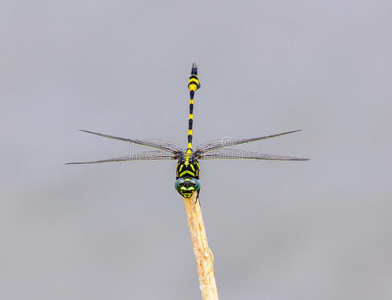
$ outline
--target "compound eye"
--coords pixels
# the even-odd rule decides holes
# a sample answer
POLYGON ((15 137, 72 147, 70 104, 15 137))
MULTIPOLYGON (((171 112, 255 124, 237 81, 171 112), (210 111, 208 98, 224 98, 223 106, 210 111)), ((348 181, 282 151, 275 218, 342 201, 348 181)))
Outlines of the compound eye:
POLYGON ((175 188, 179 191, 184 184, 185 184, 185 180, 182 178, 180 178, 176 180, 175 183, 175 188))
POLYGON ((197 181, 195 179, 191 179, 190 182, 192 185, 197 185, 197 181))
POLYGON ((197 179, 193 179, 193 177, 190 181, 196 191, 200 190, 200 183, 197 179))

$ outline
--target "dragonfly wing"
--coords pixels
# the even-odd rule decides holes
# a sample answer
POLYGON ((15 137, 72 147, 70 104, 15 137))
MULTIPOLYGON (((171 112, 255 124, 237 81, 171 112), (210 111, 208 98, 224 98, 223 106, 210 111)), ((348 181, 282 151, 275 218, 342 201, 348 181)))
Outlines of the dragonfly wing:
POLYGON ((167 152, 159 151, 145 151, 143 152, 137 153, 130 155, 126 155, 116 158, 94 161, 80 162, 76 162, 66 163, 66 165, 71 164, 92 164, 96 163, 115 162, 137 161, 142 160, 142 161, 161 160, 173 160, 178 159, 178 155, 172 155, 165 153, 167 152))
POLYGON ((296 131, 291 131, 272 135, 260 137, 243 139, 224 139, 216 140, 204 143, 198 146, 195 150, 196 153, 204 153, 215 150, 227 147, 253 142, 265 139, 272 138, 288 134, 297 132, 302 130, 294 130, 296 131))
POLYGON ((175 153, 180 152, 184 150, 182 146, 176 143, 168 141, 160 140, 146 140, 130 139, 118 137, 113 136, 94 132, 85 130, 79 130, 81 131, 92 134, 107 138, 116 139, 114 140, 119 140, 140 145, 155 148, 164 151, 172 153, 175 153))
POLYGON ((215 150, 210 152, 206 154, 202 154, 198 156, 198 159, 203 160, 226 159, 238 159, 245 160, 249 159, 258 160, 270 160, 293 161, 305 161, 310 159, 294 157, 269 154, 262 152, 255 152, 247 151, 239 149, 221 149, 219 150, 215 150))

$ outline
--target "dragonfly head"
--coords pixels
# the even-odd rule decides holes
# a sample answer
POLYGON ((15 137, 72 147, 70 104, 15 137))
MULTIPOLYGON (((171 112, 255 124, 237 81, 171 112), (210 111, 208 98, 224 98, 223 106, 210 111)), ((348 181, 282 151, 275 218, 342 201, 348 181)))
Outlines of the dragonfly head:
POLYGON ((196 179, 191 177, 186 177, 182 178, 178 178, 175 182, 175 187, 178 192, 185 198, 190 198, 193 194, 194 192, 198 192, 200 189, 200 185, 201 187, 199 180, 196 179))

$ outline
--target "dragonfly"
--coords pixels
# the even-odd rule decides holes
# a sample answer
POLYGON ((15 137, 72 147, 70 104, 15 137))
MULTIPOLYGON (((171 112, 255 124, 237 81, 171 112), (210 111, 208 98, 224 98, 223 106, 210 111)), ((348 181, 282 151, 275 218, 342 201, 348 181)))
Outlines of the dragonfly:
POLYGON ((130 139, 84 130, 80 131, 102 137, 117 140, 148 147, 155 149, 128 155, 124 155, 120 157, 101 160, 80 162, 72 162, 66 164, 91 164, 112 162, 143 161, 154 161, 177 160, 175 188, 183 198, 191 198, 196 191, 198 200, 201 186, 200 181, 200 169, 199 160, 218 160, 223 159, 246 160, 288 161, 305 161, 310 159, 255 152, 232 148, 234 146, 258 141, 285 135, 297 132, 302 130, 296 130, 265 136, 252 138, 223 140, 219 139, 203 143, 194 148, 192 143, 193 137, 193 121, 194 99, 195 93, 200 87, 200 83, 198 77, 198 68, 196 63, 192 63, 191 74, 188 83, 188 88, 190 92, 189 112, 188 121, 188 142, 186 148, 177 143, 163 140, 154 139, 148 140, 130 139))

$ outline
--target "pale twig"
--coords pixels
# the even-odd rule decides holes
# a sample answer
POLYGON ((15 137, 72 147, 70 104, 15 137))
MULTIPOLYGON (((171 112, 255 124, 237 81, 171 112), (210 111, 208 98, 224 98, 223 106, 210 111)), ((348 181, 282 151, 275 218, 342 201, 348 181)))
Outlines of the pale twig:
POLYGON ((201 291, 203 300, 218 300, 218 293, 215 280, 215 272, 213 266, 213 256, 211 251, 208 246, 207 238, 200 208, 199 201, 196 201, 196 194, 195 192, 191 198, 183 198, 190 232, 197 266, 201 291))

